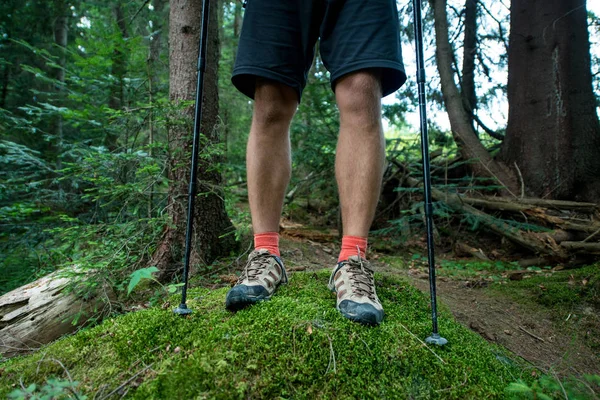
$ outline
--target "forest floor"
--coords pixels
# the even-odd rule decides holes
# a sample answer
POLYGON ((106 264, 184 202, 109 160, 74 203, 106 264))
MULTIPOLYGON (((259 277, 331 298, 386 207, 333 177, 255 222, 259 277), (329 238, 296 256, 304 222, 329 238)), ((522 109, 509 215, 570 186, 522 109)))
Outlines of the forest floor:
MULTIPOLYGON (((477 333, 488 341, 502 346, 529 362, 532 366, 551 375, 562 376, 589 374, 600 374, 600 314, 597 303, 582 301, 585 285, 596 285, 591 289, 595 300, 600 294, 595 292, 600 276, 599 265, 574 270, 540 269, 515 274, 510 271, 494 274, 493 280, 486 270, 468 271, 468 267, 456 273, 456 268, 466 260, 439 253, 438 262, 438 304, 450 310, 458 322, 477 333)), ((298 224, 288 223, 282 231, 281 250, 283 259, 289 271, 315 271, 332 268, 335 264, 338 250, 338 235, 336 230, 323 230, 311 229, 298 224)), ((414 249, 389 254, 371 251, 368 256, 377 272, 406 277, 416 288, 428 294, 429 290, 426 259, 416 255, 414 249)), ((234 280, 233 275, 222 275, 223 281, 234 280)), ((244 265, 241 258, 239 265, 244 265)))

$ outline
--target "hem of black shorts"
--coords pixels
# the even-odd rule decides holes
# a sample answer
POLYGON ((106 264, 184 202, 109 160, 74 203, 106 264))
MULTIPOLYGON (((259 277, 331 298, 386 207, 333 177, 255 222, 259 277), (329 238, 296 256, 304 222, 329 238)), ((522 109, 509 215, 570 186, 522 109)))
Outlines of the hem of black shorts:
POLYGON ((385 68, 397 71, 400 75, 397 80, 390 87, 385 89, 382 95, 384 97, 398 90, 405 82, 407 78, 403 64, 396 61, 393 61, 383 59, 365 60, 357 61, 345 66, 331 74, 330 82, 333 91, 337 80, 343 76, 363 69, 380 68, 385 68))
POLYGON ((242 93, 252 99, 254 99, 254 92, 250 93, 246 90, 247 85, 242 84, 243 75, 249 75, 256 77, 267 78, 291 87, 297 92, 298 97, 298 101, 300 101, 303 87, 300 83, 283 75, 265 68, 255 67, 245 67, 236 67, 233 71, 231 80, 234 86, 242 93))

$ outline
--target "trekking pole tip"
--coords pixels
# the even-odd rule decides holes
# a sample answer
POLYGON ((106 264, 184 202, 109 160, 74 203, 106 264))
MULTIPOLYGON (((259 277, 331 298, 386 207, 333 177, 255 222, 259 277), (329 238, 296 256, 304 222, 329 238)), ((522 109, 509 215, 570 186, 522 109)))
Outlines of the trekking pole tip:
POLYGON ((447 344, 448 340, 442 337, 438 334, 437 333, 433 333, 433 334, 425 339, 425 342, 429 344, 434 344, 439 346, 443 346, 447 344))
POLYGON ((181 303, 178 307, 173 310, 174 313, 183 316, 188 315, 192 313, 192 310, 188 308, 186 304, 185 303, 181 303))

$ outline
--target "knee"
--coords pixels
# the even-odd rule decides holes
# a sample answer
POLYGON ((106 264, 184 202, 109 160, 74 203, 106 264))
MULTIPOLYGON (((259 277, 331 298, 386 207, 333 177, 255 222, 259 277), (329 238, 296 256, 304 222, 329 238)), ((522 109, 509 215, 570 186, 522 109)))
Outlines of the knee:
POLYGON ((341 119, 347 119, 358 120, 368 124, 376 123, 379 124, 381 116, 381 98, 382 92, 379 74, 369 71, 362 71, 356 73, 350 74, 340 78, 335 87, 336 99, 340 113, 341 119))
POLYGON ((294 89, 288 86, 278 83, 270 81, 259 81, 256 86, 253 122, 264 128, 272 127, 289 126, 297 108, 298 102, 296 93, 294 89))

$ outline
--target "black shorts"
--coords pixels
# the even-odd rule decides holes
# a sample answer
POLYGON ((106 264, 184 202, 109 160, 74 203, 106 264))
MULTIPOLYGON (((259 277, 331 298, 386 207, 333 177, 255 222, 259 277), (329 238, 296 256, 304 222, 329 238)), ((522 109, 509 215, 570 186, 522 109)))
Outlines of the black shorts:
POLYGON ((346 74, 360 70, 376 68, 381 71, 383 96, 394 93, 406 80, 402 58, 396 0, 249 0, 246 9, 232 79, 233 84, 245 95, 254 98, 256 78, 260 77, 274 80, 292 87, 297 91, 299 100, 306 83, 308 73, 313 61, 316 40, 320 38, 320 50, 323 63, 330 73, 331 86, 334 91, 338 79, 346 74))

